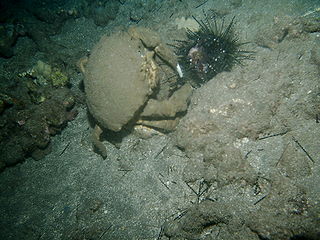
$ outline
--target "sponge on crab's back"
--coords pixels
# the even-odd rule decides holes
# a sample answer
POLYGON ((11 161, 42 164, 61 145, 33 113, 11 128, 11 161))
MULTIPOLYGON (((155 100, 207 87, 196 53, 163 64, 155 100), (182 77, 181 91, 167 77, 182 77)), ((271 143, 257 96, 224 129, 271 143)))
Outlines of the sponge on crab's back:
POLYGON ((125 32, 119 32, 109 36, 104 36, 93 49, 86 68, 84 81, 88 107, 90 112, 102 127, 107 128, 114 131, 118 131, 131 120, 140 109, 144 105, 148 98, 149 90, 149 86, 148 82, 145 78, 145 74, 142 70, 144 49, 140 41, 131 38, 129 34, 125 32))

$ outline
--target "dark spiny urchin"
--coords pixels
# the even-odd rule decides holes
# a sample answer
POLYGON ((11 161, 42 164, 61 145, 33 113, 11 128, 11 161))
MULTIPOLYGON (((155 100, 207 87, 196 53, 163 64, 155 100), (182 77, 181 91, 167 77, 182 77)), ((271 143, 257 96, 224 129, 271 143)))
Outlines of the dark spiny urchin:
POLYGON ((219 25, 216 19, 209 20, 207 16, 204 21, 202 20, 198 20, 194 17, 193 17, 199 25, 199 30, 195 31, 187 30, 187 40, 175 40, 178 44, 175 46, 178 57, 179 64, 180 64, 184 75, 183 79, 191 81, 194 85, 198 86, 209 80, 217 74, 223 71, 230 71, 233 66, 237 64, 242 65, 242 61, 246 59, 253 59, 252 52, 241 49, 242 45, 247 44, 239 42, 238 36, 234 32, 233 28, 234 22, 234 16, 230 23, 226 26, 223 19, 219 25))

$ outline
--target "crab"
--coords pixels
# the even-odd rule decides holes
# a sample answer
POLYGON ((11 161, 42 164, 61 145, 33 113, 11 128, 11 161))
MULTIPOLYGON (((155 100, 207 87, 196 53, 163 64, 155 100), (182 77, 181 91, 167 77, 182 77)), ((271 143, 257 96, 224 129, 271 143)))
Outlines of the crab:
POLYGON ((149 29, 140 27, 132 27, 127 31, 121 31, 108 36, 103 36, 92 51, 90 57, 80 60, 80 68, 85 76, 84 82, 88 108, 89 111, 96 121, 96 125, 92 135, 93 144, 104 159, 107 155, 106 148, 100 139, 102 133, 106 129, 118 132, 126 128, 133 128, 135 125, 146 126, 165 132, 173 131, 178 123, 182 112, 186 111, 188 106, 190 97, 192 93, 192 88, 190 84, 186 84, 169 94, 162 85, 164 81, 161 80, 168 70, 181 76, 181 70, 174 53, 162 43, 159 36, 154 32, 149 29))

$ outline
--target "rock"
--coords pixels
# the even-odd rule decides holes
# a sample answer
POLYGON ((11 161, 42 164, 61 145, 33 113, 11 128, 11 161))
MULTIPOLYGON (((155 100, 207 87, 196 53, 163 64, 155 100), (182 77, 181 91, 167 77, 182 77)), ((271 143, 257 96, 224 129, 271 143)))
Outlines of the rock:
POLYGON ((10 24, 2 25, 4 24, 0 25, 0 57, 8 58, 12 57, 14 53, 12 47, 15 43, 18 37, 18 33, 16 31, 14 26, 10 24))

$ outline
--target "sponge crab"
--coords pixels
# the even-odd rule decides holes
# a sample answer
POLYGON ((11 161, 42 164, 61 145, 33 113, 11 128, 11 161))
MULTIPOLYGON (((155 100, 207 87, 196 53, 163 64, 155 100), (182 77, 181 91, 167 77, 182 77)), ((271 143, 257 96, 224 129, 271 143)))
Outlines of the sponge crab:
POLYGON ((173 72, 177 71, 181 74, 177 60, 173 52, 162 43, 159 36, 154 32, 149 29, 140 27, 133 27, 126 31, 121 31, 108 36, 103 36, 93 49, 90 56, 80 62, 80 67, 85 76, 84 83, 88 109, 96 121, 93 136, 93 144, 103 157, 107 157, 107 150, 100 140, 101 133, 106 129, 118 132, 125 128, 130 130, 135 124, 143 125, 161 130, 165 132, 172 131, 178 123, 181 114, 187 110, 190 97, 192 93, 192 87, 188 84, 184 85, 164 98, 159 98, 161 80, 160 79, 162 68, 160 65, 165 65, 173 72))

